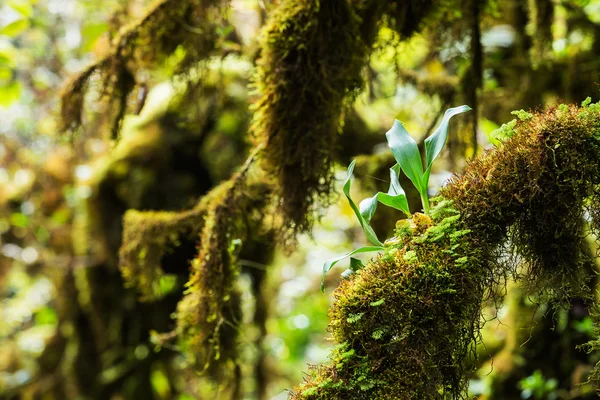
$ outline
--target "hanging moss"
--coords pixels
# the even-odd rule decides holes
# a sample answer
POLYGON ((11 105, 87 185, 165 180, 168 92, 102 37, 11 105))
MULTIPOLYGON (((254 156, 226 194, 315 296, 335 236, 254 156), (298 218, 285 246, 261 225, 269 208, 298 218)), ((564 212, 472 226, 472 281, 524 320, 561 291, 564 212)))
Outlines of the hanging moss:
POLYGON ((335 0, 324 2, 303 0, 299 1, 284 1, 274 10, 262 35, 261 55, 254 81, 255 88, 260 96, 254 105, 255 112, 252 127, 256 143, 265 143, 264 159, 270 172, 277 177, 279 184, 277 193, 286 221, 283 225, 293 233, 309 230, 315 209, 315 201, 327 205, 333 178, 331 163, 341 125, 343 108, 361 86, 360 72, 367 60, 370 48, 375 38, 376 29, 385 14, 393 18, 404 38, 412 34, 433 7, 432 3, 422 1, 392 2, 335 0))
POLYGON ((398 69, 398 77, 406 83, 413 85, 420 92, 430 95, 438 95, 444 103, 449 102, 455 95, 460 82, 459 78, 455 76, 438 74, 439 75, 430 76, 421 74, 416 71, 405 69, 398 69))
MULTIPOLYGON (((580 347, 588 353, 597 353, 600 349, 600 307, 596 303, 590 313, 590 314, 594 323, 594 335, 598 338, 587 343, 580 347)), ((591 372, 588 378, 588 382, 591 382, 594 386, 596 390, 596 394, 600 394, 600 361, 598 361, 591 372)))
POLYGON ((590 104, 587 100, 582 107, 562 106, 534 114, 521 112, 512 126, 504 129, 511 134, 501 146, 470 163, 464 172, 442 190, 442 197, 430 215, 415 214, 411 222, 403 221, 398 223, 394 244, 334 291, 335 302, 330 310, 330 332, 338 345, 331 354, 329 363, 311 369, 310 378, 292 393, 292 399, 417 399, 466 398, 467 376, 473 370, 481 320, 481 300, 489 296, 498 300, 496 287, 509 274, 518 276, 517 266, 526 266, 523 276, 527 292, 559 305, 575 295, 586 295, 586 251, 583 246, 583 213, 587 206, 596 217, 599 200, 595 188, 600 182, 600 104, 590 104), (518 264, 508 263, 500 251, 507 244, 520 256, 518 264))
POLYGON ((81 126, 84 107, 84 101, 91 79, 98 74, 100 85, 99 91, 102 99, 108 106, 107 112, 111 119, 110 131, 115 138, 127 109, 127 98, 135 87, 137 71, 156 68, 178 48, 184 49, 184 55, 179 67, 185 69, 195 62, 207 57, 215 49, 217 37, 217 27, 222 24, 220 10, 221 4, 219 0, 162 0, 155 3, 142 18, 121 30, 113 41, 111 51, 79 74, 71 78, 65 85, 61 94, 61 109, 59 123, 59 130, 77 130, 81 126))
POLYGON ((320 2, 304 1, 285 1, 274 11, 263 33, 262 48, 254 85, 261 96, 254 106, 255 115, 252 127, 257 143, 266 142, 265 158, 280 184, 280 195, 284 214, 299 232, 308 229, 315 196, 324 200, 328 197, 332 182, 331 159, 340 125, 340 119, 344 100, 349 93, 360 85, 359 73, 365 61, 367 48, 360 36, 358 17, 346 0, 320 2))
POLYGON ((264 213, 268 208, 266 202, 270 197, 271 186, 257 178, 252 171, 256 159, 256 155, 250 157, 245 166, 228 181, 223 183, 209 194, 212 198, 208 207, 200 237, 197 257, 192 262, 192 270, 185 295, 178 306, 176 314, 177 323, 176 332, 181 346, 201 371, 206 372, 224 387, 239 387, 237 337, 241 319, 240 294, 237 285, 237 278, 240 272, 238 261, 238 255, 245 241, 251 241, 264 227, 264 213))
POLYGON ((547 60, 552 51, 553 36, 552 31, 554 16, 554 9, 555 5, 552 0, 529 0, 530 28, 532 40, 534 44, 532 58, 534 62, 538 64, 547 60))
POLYGON ((140 292, 141 300, 151 300, 161 296, 164 292, 161 284, 164 280, 165 275, 162 267, 163 259, 167 252, 180 245, 182 240, 194 240, 198 235, 203 225, 203 219, 206 215, 205 204, 208 202, 204 201, 192 210, 181 212, 141 212, 130 210, 125 215, 123 225, 123 244, 120 250, 120 258, 119 265, 126 283, 137 288, 140 292))

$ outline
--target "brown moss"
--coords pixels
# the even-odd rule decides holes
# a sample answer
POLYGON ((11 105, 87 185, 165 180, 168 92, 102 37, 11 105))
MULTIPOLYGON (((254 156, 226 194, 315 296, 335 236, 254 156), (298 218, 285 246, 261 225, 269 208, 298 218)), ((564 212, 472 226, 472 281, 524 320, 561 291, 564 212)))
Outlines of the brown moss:
POLYGON ((444 199, 431 212, 431 217, 416 213, 412 223, 405 222, 398 224, 395 240, 385 253, 338 287, 334 293, 335 301, 330 311, 330 332, 338 344, 327 363, 312 369, 310 378, 290 395, 294 399, 417 399, 466 398, 467 374, 472 371, 481 322, 481 300, 489 296, 498 301, 497 285, 509 274, 518 275, 517 266, 527 266, 522 277, 530 293, 559 304, 576 295, 590 295, 584 290, 587 279, 585 263, 588 258, 583 249, 584 230, 582 223, 586 207, 596 211, 598 200, 596 187, 600 182, 600 104, 581 106, 561 106, 533 115, 523 112, 517 113, 520 119, 503 130, 510 137, 498 148, 470 163, 465 171, 441 191, 444 199), (507 244, 518 256, 518 263, 509 263, 504 257, 507 244))
POLYGON ((261 96, 254 105, 254 119, 252 127, 256 143, 266 143, 264 157, 280 184, 280 197, 284 214, 298 232, 309 228, 313 202, 318 196, 324 201, 328 196, 332 181, 331 159, 340 125, 340 119, 344 100, 351 91, 360 85, 359 72, 365 61, 367 49, 358 32, 359 19, 346 0, 319 2, 304 1, 285 1, 274 11, 263 33, 262 48, 254 85, 261 96))
POLYGON ((552 27, 555 13, 554 11, 555 5, 551 0, 535 0, 530 2, 529 1, 530 13, 530 19, 532 26, 533 53, 532 56, 533 61, 538 64, 548 60, 549 56, 552 52, 551 45, 553 41, 552 27))
POLYGON ((190 275, 185 295, 179 304, 176 313, 177 325, 176 330, 180 344, 200 370, 208 373, 226 386, 223 378, 228 376, 235 380, 228 382, 238 384, 232 371, 236 371, 238 326, 241 320, 240 296, 236 281, 240 271, 238 256, 245 241, 251 241, 264 227, 264 218, 270 196, 271 185, 256 180, 253 170, 256 154, 249 158, 244 167, 230 179, 212 191, 199 241, 197 257, 192 262, 190 275))
MULTIPOLYGON (((457 208, 466 218, 466 224, 487 243, 498 243, 507 238, 513 249, 527 261, 527 271, 524 278, 533 292, 545 292, 556 300, 571 295, 586 296, 586 282, 588 278, 579 274, 586 269, 580 268, 587 258, 583 240, 587 233, 583 223, 587 198, 595 195, 595 185, 600 182, 599 160, 600 154, 597 141, 599 114, 597 104, 583 108, 563 106, 532 115, 523 114, 500 149, 486 154, 468 165, 464 173, 441 191, 442 195, 453 200, 457 208)), ((510 271, 517 273, 514 265, 510 271)))
POLYGON ((161 280, 164 276, 164 271, 162 267, 163 258, 167 252, 180 244, 182 240, 192 240, 197 237, 203 225, 203 220, 206 215, 206 200, 191 210, 182 212, 142 212, 131 210, 125 214, 123 225, 123 244, 119 253, 120 257, 119 266, 126 283, 137 288, 141 296, 141 300, 149 300, 157 298, 164 294, 161 285, 161 280))
POLYGON ((451 101, 459 86, 460 80, 458 77, 449 75, 441 74, 431 76, 421 74, 416 71, 405 69, 398 69, 398 77, 406 83, 413 85, 421 92, 430 95, 439 95, 443 102, 451 101))
POLYGON ((103 102, 108 105, 108 113, 112 121, 109 128, 113 137, 116 137, 122 120, 126 112, 127 98, 135 87, 137 71, 157 67, 178 48, 184 49, 184 56, 180 64, 180 69, 187 69, 192 63, 209 56, 216 46, 217 29, 222 23, 220 11, 221 4, 219 0, 187 0, 183 1, 161 0, 152 5, 143 17, 121 30, 112 43, 111 52, 69 80, 62 90, 59 130, 76 130, 81 126, 84 107, 84 99, 91 79, 95 76, 99 76, 99 90, 103 102))
POLYGON ((338 0, 323 2, 303 0, 299 1, 283 1, 274 11, 263 33, 261 54, 254 82, 255 88, 260 95, 253 107, 255 112, 252 127, 256 143, 265 143, 264 158, 270 173, 277 177, 279 184, 277 194, 286 220, 284 224, 292 233, 285 238, 290 239, 296 232, 308 231, 315 213, 315 202, 327 205, 333 178, 331 166, 341 122, 343 108, 361 86, 360 72, 365 64, 379 24, 385 13, 393 17, 404 38, 413 33, 432 6, 429 2, 419 1, 397 2, 358 1, 338 0))

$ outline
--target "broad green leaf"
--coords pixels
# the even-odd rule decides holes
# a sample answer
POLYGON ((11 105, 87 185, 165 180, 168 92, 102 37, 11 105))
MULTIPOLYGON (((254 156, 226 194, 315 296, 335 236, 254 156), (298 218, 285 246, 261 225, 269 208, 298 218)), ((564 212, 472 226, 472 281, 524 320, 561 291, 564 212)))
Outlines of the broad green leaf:
POLYGON ((377 196, 379 202, 389 207, 391 207, 404 212, 407 216, 411 214, 408 208, 408 203, 405 195, 403 194, 395 196, 392 196, 388 194, 379 192, 377 196))
POLYGON ((368 224, 372 218, 376 210, 377 206, 378 195, 383 192, 378 192, 377 194, 371 197, 365 199, 360 202, 359 207, 360 213, 362 217, 368 224))
POLYGON ((426 163, 426 169, 430 169, 435 158, 439 155, 443 148, 447 139, 450 119, 454 116, 461 113, 472 110, 469 106, 463 104, 462 106, 451 108, 446 111, 440 124, 433 134, 425 139, 426 163))
POLYGON ((348 175, 343 187, 343 191, 348 200, 349 203, 359 221, 360 224, 368 240, 373 244, 379 246, 384 246, 379 240, 376 234, 365 218, 361 214, 359 209, 351 198, 350 195, 351 182, 353 175, 353 171, 356 161, 357 160, 353 160, 348 168, 348 175))
POLYGON ((417 144, 406 130, 401 122, 396 120, 393 126, 386 134, 388 143, 395 158, 402 170, 413 183, 422 196, 426 190, 423 186, 422 182, 423 170, 421 157, 418 148, 417 144))
POLYGON ((377 201, 389 207, 391 207, 410 215, 407 199, 405 193, 400 184, 398 179, 399 165, 397 164, 392 168, 390 170, 390 186, 387 193, 379 192, 372 197, 363 200, 359 205, 361 216, 369 223, 376 210, 377 206, 377 201))
POLYGON ((385 248, 382 246, 365 246, 343 255, 327 261, 323 266, 323 271, 321 285, 321 291, 324 292, 324 280, 325 276, 329 270, 335 266, 338 262, 346 258, 360 253, 373 252, 382 250, 385 248))
POLYGON ((354 273, 364 268, 365 266, 362 262, 361 260, 351 257, 350 260, 350 265, 348 269, 343 272, 342 272, 341 276, 344 278, 348 278, 349 277, 354 273))
POLYGON ((433 162, 441 152, 447 139, 450 119, 454 116, 461 113, 472 110, 468 105, 461 106, 448 109, 445 113, 441 123, 431 136, 425 139, 426 163, 426 167, 422 182, 423 187, 427 188, 433 162))
POLYGON ((388 194, 393 195, 405 194, 405 193, 399 181, 400 164, 396 164, 391 168, 390 169, 390 186, 388 192, 388 194))

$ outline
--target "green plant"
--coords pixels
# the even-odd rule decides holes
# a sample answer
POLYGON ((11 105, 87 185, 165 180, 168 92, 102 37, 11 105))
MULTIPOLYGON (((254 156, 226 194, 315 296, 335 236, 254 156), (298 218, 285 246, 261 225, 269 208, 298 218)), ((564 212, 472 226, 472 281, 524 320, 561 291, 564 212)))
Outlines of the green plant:
POLYGON ((379 192, 373 196, 365 199, 357 207, 350 195, 351 182, 356 161, 354 160, 350 163, 346 180, 343 187, 343 191, 361 226, 367 238, 372 245, 362 247, 346 254, 327 261, 324 265, 321 286, 321 290, 324 291, 324 278, 328 271, 340 261, 350 256, 350 267, 341 275, 345 277, 364 267, 361 261, 351 256, 361 253, 384 250, 386 246, 378 238, 370 224, 372 218, 376 210, 378 202, 401 211, 410 217, 410 211, 405 193, 399 182, 400 169, 410 179, 420 194, 425 215, 429 213, 429 197, 427 192, 432 163, 442 151, 448 135, 449 121, 455 115, 471 110, 469 106, 464 105, 446 110, 442 121, 434 133, 425 140, 425 168, 416 142, 409 134, 400 121, 396 120, 393 126, 386 134, 388 144, 397 163, 390 170, 390 186, 387 193, 379 192))
POLYGON ((520 396, 524 399, 545 399, 552 400, 558 397, 556 390, 558 386, 558 382, 555 378, 546 379, 540 370, 535 370, 533 374, 519 381, 518 386, 522 391, 520 396))

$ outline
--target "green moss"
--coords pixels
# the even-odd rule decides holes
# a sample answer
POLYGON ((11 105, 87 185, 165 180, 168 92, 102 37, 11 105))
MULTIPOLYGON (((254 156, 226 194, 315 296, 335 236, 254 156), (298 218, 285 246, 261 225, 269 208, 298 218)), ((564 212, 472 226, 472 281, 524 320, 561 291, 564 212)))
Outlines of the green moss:
POLYGON ((369 43, 361 36, 359 16, 346 0, 336 0, 325 2, 303 0, 299 1, 284 1, 274 10, 262 34, 262 50, 253 84, 260 96, 254 107, 254 118, 252 126, 256 142, 266 144, 263 156, 272 174, 277 177, 280 189, 278 193, 287 222, 283 226, 293 226, 295 231, 304 231, 310 226, 315 198, 325 201, 329 194, 332 181, 331 159, 341 125, 342 111, 346 97, 361 85, 360 71, 365 62, 369 43))
POLYGON ((334 293, 335 302, 331 311, 330 331, 335 340, 347 344, 332 353, 330 366, 324 365, 313 370, 313 379, 298 389, 300 393, 324 379, 342 383, 338 386, 318 387, 318 392, 312 398, 333 399, 437 398, 440 387, 445 394, 459 394, 466 385, 465 374, 472 368, 464 362, 471 349, 477 334, 471 329, 479 316, 479 304, 484 292, 480 253, 473 245, 473 238, 466 232, 458 238, 452 236, 453 232, 466 231, 458 214, 448 201, 434 208, 436 219, 417 214, 411 222, 414 228, 411 238, 394 245, 388 255, 372 261, 349 281, 344 281, 334 293), (454 266, 465 257, 470 257, 468 268, 454 266), (458 244, 451 254, 442 251, 458 244), (330 368, 335 368, 337 372, 332 374, 330 368), (414 254, 415 259, 406 254, 414 254))
MULTIPOLYGON (((565 300, 572 295, 588 296, 586 283, 588 279, 581 266, 587 259, 584 240, 586 231, 583 221, 586 210, 593 213, 596 207, 588 205, 588 197, 596 197, 596 185, 600 180, 599 162, 600 157, 598 140, 594 138, 600 120, 597 104, 581 108, 565 105, 532 115, 523 115, 514 124, 514 132, 497 151, 488 154, 469 164, 463 174, 442 190, 442 195, 454 200, 456 206, 466 218, 465 224, 485 243, 499 243, 507 239, 513 250, 528 262, 523 280, 531 292, 546 295, 556 301, 565 300)), ((507 266, 507 272, 517 275, 517 265, 507 266)))
POLYGON ((395 26, 404 40, 414 33, 422 20, 434 8, 430 1, 397 2, 333 0, 329 1, 295 0, 281 2, 273 12, 262 34, 261 53, 254 79, 254 88, 260 96, 254 105, 254 116, 252 127, 256 144, 265 144, 263 156, 268 170, 278 181, 277 194, 285 220, 282 226, 289 227, 287 239, 310 228, 315 212, 315 203, 327 205, 333 180, 332 162, 342 124, 344 109, 363 84, 360 75, 376 37, 377 28, 384 19, 395 26))
POLYGON ((378 307, 384 304, 385 303, 385 299, 382 298, 382 299, 372 302, 369 304, 373 307, 378 307))
POLYGON ((139 212, 132 209, 126 213, 124 219, 123 242, 120 251, 120 261, 119 265, 124 278, 128 285, 136 287, 140 292, 142 300, 150 300, 158 298, 165 294, 161 279, 165 277, 162 267, 163 256, 172 248, 177 246, 183 238, 189 239, 197 235, 203 224, 203 218, 206 214, 205 201, 193 210, 182 212, 139 212))
POLYGON ((209 194, 196 258, 192 261, 190 278, 187 283, 185 295, 178 305, 176 313, 177 326, 175 330, 180 346, 199 370, 208 374, 224 385, 240 385, 236 375, 238 352, 237 346, 239 323, 242 319, 239 288, 236 282, 240 272, 238 256, 245 241, 257 238, 249 235, 256 235, 264 229, 263 225, 270 195, 271 186, 261 181, 260 176, 254 176, 258 181, 248 178, 255 158, 251 157, 244 167, 229 180, 220 185, 209 194), (243 219, 234 216, 245 215, 243 219))
MULTIPOLYGON (((415 214, 412 219, 398 223, 394 240, 386 242, 388 250, 339 286, 334 293, 335 301, 331 309, 329 329, 334 340, 345 345, 334 348, 328 363, 312 368, 310 379, 296 389, 290 398, 333 399, 416 399, 467 398, 467 378, 473 370, 481 322, 481 301, 488 296, 497 301, 502 291, 496 290, 509 274, 520 277, 528 293, 555 304, 560 304, 573 296, 589 296, 586 287, 588 278, 584 264, 589 261, 583 242, 585 236, 584 211, 590 214, 592 231, 599 232, 600 145, 598 141, 600 122, 600 104, 587 104, 582 108, 571 106, 553 108, 541 113, 520 113, 511 128, 512 133, 501 146, 470 163, 464 172, 443 189, 430 215, 415 214), (506 256, 507 247, 520 256, 518 264, 509 262, 512 258, 506 256), (371 306, 383 300, 383 305, 371 306), (320 386, 325 381, 334 383, 320 386)), ((592 342, 590 350, 600 347, 592 342)))
POLYGON ((416 71, 403 69, 398 70, 398 77, 404 81, 404 82, 415 86, 418 91, 432 96, 437 95, 444 100, 452 99, 455 94, 460 83, 460 79, 458 77, 439 74, 433 76, 422 74, 416 71))

